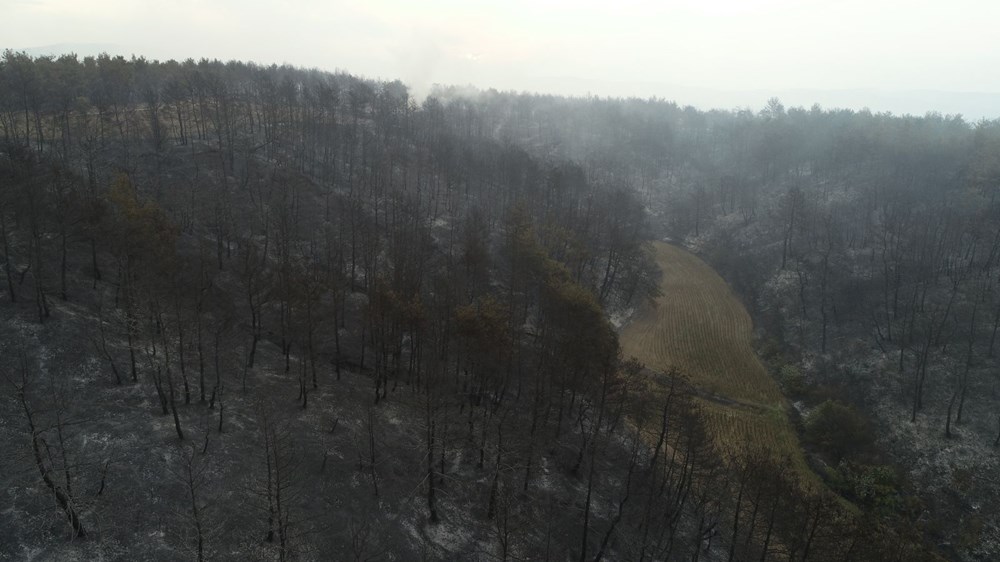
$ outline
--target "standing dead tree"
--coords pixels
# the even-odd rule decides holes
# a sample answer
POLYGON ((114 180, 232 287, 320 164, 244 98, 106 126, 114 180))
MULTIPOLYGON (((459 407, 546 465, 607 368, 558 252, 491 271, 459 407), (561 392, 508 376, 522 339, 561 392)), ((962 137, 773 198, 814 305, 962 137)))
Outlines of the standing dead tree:
POLYGON ((293 515, 302 498, 301 473, 301 464, 295 454, 294 443, 289 427, 264 403, 259 403, 257 407, 261 438, 260 451, 263 455, 263 473, 261 478, 251 486, 253 493, 263 500, 262 504, 266 512, 267 524, 265 542, 276 546, 278 558, 282 562, 292 557, 295 550, 293 543, 295 539, 300 537, 307 531, 293 515))
POLYGON ((26 353, 22 352, 19 358, 19 382, 7 377, 14 389, 16 397, 24 414, 30 436, 33 460, 45 487, 49 489, 70 525, 75 538, 87 538, 87 531, 80 517, 80 512, 73 493, 72 472, 65 457, 65 439, 63 429, 64 424, 60 415, 54 427, 47 427, 42 424, 37 411, 32 405, 29 396, 31 390, 30 386, 29 363, 26 353), (57 440, 62 457, 62 471, 58 470, 45 436, 51 429, 56 429, 57 440))

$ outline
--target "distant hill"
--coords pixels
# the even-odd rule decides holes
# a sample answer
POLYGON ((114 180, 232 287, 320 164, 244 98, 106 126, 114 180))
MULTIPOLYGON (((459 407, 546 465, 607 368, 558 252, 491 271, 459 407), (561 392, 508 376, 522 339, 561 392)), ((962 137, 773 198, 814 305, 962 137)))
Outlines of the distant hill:
POLYGON ((960 92, 928 90, 840 89, 835 90, 813 89, 773 89, 729 90, 693 87, 665 82, 618 82, 566 77, 538 77, 530 80, 540 90, 563 95, 586 95, 647 98, 654 97, 672 100, 683 106, 690 105, 703 110, 748 107, 754 110, 762 109, 770 97, 778 97, 786 107, 810 107, 816 103, 825 109, 842 108, 856 110, 869 109, 872 113, 890 112, 897 115, 911 114, 919 117, 933 111, 944 115, 962 115, 966 121, 975 122, 984 119, 992 120, 1000 118, 1000 92, 960 92))
MULTIPOLYGON (((976 122, 982 119, 992 120, 1000 118, 1000 92, 970 92, 931 90, 890 90, 870 88, 838 89, 790 88, 731 90, 696 87, 660 81, 614 81, 566 76, 534 76, 524 78, 521 83, 477 83, 472 85, 481 88, 495 88, 499 90, 524 90, 571 96, 589 95, 618 97, 659 98, 675 101, 682 106, 690 105, 703 110, 745 107, 758 110, 764 106, 769 98, 777 97, 788 107, 810 107, 816 103, 825 109, 842 108, 856 110, 868 109, 874 113, 890 112, 897 115, 911 114, 919 117, 933 111, 944 115, 962 115, 968 122, 976 122)), ((75 53, 81 57, 97 55, 104 52, 127 57, 134 53, 147 53, 147 57, 162 60, 187 58, 180 55, 159 55, 146 49, 112 43, 59 43, 39 46, 15 48, 34 57, 75 53)), ((426 84, 407 84, 419 98, 425 93, 426 84)), ((336 61, 332 61, 329 70, 333 70, 336 61)), ((272 61, 255 61, 266 64, 272 61)))
POLYGON ((56 56, 69 53, 76 53, 79 57, 94 56, 106 52, 110 54, 130 55, 134 51, 118 44, 110 43, 60 43, 55 44, 24 48, 15 50, 22 51, 33 57, 53 55, 56 56))

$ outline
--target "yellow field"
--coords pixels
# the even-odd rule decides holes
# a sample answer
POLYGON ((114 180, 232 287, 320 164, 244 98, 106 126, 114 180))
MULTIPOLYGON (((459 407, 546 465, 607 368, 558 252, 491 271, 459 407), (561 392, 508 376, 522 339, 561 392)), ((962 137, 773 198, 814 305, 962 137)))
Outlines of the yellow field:
POLYGON ((656 260, 663 273, 660 287, 663 294, 656 300, 656 304, 638 312, 619 335, 625 357, 634 356, 652 370, 662 372, 675 368, 686 375, 703 396, 699 399, 709 427, 724 452, 738 453, 759 447, 774 451, 779 456, 789 455, 796 465, 807 471, 797 437, 785 414, 786 402, 775 380, 770 376, 753 351, 751 318, 724 280, 710 267, 694 255, 670 244, 654 242, 656 260))

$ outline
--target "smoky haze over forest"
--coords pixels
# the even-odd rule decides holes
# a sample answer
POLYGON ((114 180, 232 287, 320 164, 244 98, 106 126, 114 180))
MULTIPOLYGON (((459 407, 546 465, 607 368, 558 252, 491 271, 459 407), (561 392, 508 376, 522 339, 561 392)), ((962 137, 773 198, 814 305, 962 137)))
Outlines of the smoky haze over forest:
POLYGON ((632 0, 621 2, 462 2, 439 0, 427 3, 294 0, 290 2, 151 3, 114 0, 80 3, 62 0, 5 0, 0 32, 7 45, 35 55, 64 53, 141 55, 156 59, 214 58, 290 64, 404 81, 419 98, 437 84, 581 96, 659 97, 704 109, 759 108, 774 95, 790 106, 868 109, 874 112, 962 114, 968 122, 1000 117, 1000 77, 986 70, 1000 65, 1000 47, 990 27, 1000 16, 997 3, 969 0, 940 4, 900 2, 794 2, 787 0, 697 2, 690 0, 650 3, 632 0))
POLYGON ((943 9, 918 3, 847 0, 536 2, 211 1, 0 0, 0 452, 0 560, 466 560, 920 562, 1000 560, 1000 140, 1000 46, 995 37, 998 5, 956 0, 943 9))

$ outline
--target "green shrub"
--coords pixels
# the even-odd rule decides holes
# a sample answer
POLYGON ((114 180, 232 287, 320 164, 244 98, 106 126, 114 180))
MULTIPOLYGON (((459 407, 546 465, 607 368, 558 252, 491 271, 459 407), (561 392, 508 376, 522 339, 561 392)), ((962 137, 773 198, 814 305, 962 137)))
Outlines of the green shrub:
POLYGON ((785 364, 778 370, 778 380, 787 395, 795 397, 803 395, 806 389, 805 377, 796 366, 789 364, 785 364))
POLYGON ((871 432, 864 417, 853 408, 838 401, 826 400, 809 414, 805 423, 805 441, 827 457, 834 463, 838 463, 845 458, 854 455, 870 446, 873 440, 871 432))
POLYGON ((892 467, 885 465, 866 465, 856 464, 844 461, 837 466, 833 487, 849 499, 869 512, 885 515, 896 513, 900 500, 899 492, 900 488, 899 478, 896 472, 892 467))

